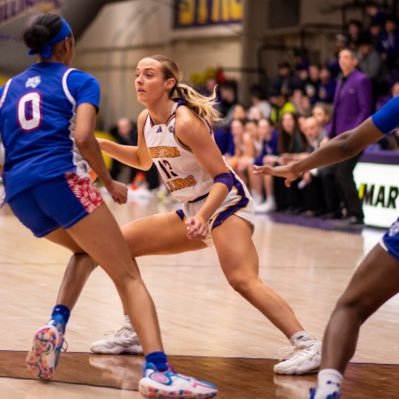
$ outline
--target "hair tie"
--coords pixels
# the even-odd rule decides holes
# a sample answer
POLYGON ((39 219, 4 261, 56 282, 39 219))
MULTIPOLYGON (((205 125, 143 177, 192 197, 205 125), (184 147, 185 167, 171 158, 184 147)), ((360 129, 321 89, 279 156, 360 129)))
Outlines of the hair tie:
POLYGON ((69 25, 65 19, 61 17, 62 23, 61 29, 60 30, 52 39, 48 40, 46 44, 38 51, 33 51, 35 50, 30 49, 28 53, 30 55, 40 54, 41 57, 45 59, 49 58, 53 55, 52 46, 62 41, 66 38, 70 36, 72 33, 72 31, 69 25))

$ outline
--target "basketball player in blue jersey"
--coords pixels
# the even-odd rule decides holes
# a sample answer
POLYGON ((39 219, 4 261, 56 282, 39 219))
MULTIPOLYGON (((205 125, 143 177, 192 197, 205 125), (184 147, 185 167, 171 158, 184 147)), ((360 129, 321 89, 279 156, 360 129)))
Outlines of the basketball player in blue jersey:
MULTIPOLYGON (((87 174, 89 164, 102 181, 116 203, 126 203, 127 191, 125 186, 112 180, 102 158, 98 144, 94 137, 93 132, 100 96, 99 86, 96 79, 86 73, 69 68, 74 56, 74 39, 70 28, 66 21, 57 15, 48 14, 40 17, 24 32, 24 40, 31 54, 37 54, 39 61, 20 74, 12 78, 0 90, 0 135, 5 148, 5 159, 3 175, 7 202, 19 220, 38 237, 44 237, 71 250, 74 254, 69 262, 77 276, 81 276, 80 268, 94 267, 94 261, 102 266, 112 279, 143 345, 146 356, 144 375, 139 384, 140 391, 145 397, 184 398, 191 392, 191 397, 212 398, 217 391, 214 385, 176 374, 169 366, 163 348, 154 304, 141 278, 137 265, 132 259, 119 227, 87 174)), ((27 358, 27 365, 34 374, 43 380, 50 380, 54 373, 64 339, 66 325, 75 300, 65 300, 65 287, 61 287, 56 305, 53 311, 50 322, 36 332, 31 350, 27 358)), ((77 297, 82 286, 67 287, 77 297)))
MULTIPOLYGON (((201 249, 211 245, 216 247, 222 269, 230 285, 262 313, 287 336, 292 345, 282 361, 274 366, 274 372, 282 374, 303 374, 318 369, 320 360, 320 342, 309 335, 298 321, 289 305, 259 278, 258 256, 252 238, 254 212, 252 199, 246 187, 228 167, 214 141, 210 124, 219 117, 214 107, 214 99, 202 96, 190 87, 180 83, 180 72, 176 63, 166 57, 158 55, 142 59, 137 66, 135 83, 138 101, 147 107, 138 117, 138 146, 124 146, 101 139, 100 143, 102 150, 119 161, 138 169, 148 170, 154 162, 173 196, 182 203, 182 209, 175 212, 154 215, 130 222, 122 227, 123 234, 133 257, 154 254, 173 254, 201 249), (175 95, 181 101, 174 101, 175 95)), ((140 350, 139 342, 127 318, 124 326, 112 339, 94 343, 90 349, 97 353, 134 353, 140 350)), ((81 285, 71 279, 65 286, 81 285)))
MULTIPOLYGON (((399 292, 399 217, 385 234, 380 242, 370 251, 357 269, 348 286, 338 301, 327 326, 324 334, 321 369, 318 375, 318 384, 317 389, 311 391, 310 399, 339 399, 344 372, 355 351, 359 333, 360 327, 377 309, 392 297, 399 292)), ((265 166, 257 167, 255 173, 284 177, 287 187, 303 173, 310 170, 351 158, 395 129, 399 127, 399 97, 395 97, 376 113, 357 127, 338 136, 303 160, 279 167, 272 168, 265 166)))

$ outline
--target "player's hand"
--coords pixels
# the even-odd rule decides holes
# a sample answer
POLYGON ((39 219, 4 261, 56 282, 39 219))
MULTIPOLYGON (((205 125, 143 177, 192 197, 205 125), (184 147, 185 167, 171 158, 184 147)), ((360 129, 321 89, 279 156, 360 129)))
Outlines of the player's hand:
POLYGON ((108 143, 112 142, 111 141, 106 139, 100 138, 96 138, 97 141, 99 145, 101 150, 104 151, 105 151, 105 149, 108 143))
POLYGON ((209 231, 208 222, 208 221, 201 217, 196 215, 196 216, 188 218, 185 223, 186 225, 187 232, 186 234, 189 239, 194 239, 201 240, 205 239, 209 231))
POLYGON ((128 190, 126 186, 122 183, 115 180, 111 180, 111 182, 108 187, 106 187, 112 198, 114 202, 118 203, 119 204, 123 204, 127 202, 127 194, 128 190))
POLYGON ((276 176, 285 178, 285 186, 290 187, 292 182, 296 180, 300 175, 299 173, 294 173, 292 170, 292 164, 288 164, 288 165, 272 167, 266 165, 260 166, 253 165, 253 173, 257 175, 261 175, 262 174, 276 176))

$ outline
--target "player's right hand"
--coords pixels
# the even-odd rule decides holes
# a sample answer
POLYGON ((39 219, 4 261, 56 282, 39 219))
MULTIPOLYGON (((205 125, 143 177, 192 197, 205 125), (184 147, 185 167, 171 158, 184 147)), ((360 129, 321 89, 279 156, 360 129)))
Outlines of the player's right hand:
POLYGON ((114 202, 118 203, 119 204, 123 204, 127 202, 127 196, 128 190, 125 184, 122 183, 115 180, 112 180, 109 186, 107 187, 106 187, 112 198, 114 202))

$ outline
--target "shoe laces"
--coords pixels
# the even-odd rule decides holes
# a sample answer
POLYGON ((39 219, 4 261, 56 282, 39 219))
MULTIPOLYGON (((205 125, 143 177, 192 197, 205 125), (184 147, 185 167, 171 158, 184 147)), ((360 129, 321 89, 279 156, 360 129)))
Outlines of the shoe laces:
POLYGON ((130 327, 122 326, 122 327, 115 331, 114 333, 115 337, 129 338, 133 335, 137 335, 135 331, 131 328, 130 327))
POLYGON ((314 350, 314 346, 318 344, 320 342, 316 339, 311 339, 298 342, 295 344, 290 346, 286 346, 279 349, 277 354, 279 361, 287 360, 299 354, 306 354, 314 350))
POLYGON ((67 352, 68 348, 68 343, 66 339, 64 339, 61 347, 61 351, 63 352, 67 352))

